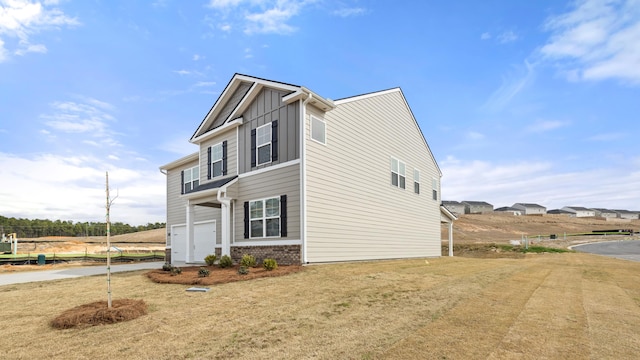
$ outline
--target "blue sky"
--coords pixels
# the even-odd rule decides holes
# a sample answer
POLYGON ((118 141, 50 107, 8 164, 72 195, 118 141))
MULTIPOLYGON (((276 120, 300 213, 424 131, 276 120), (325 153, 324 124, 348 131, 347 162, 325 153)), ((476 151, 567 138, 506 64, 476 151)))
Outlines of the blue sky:
POLYGON ((428 1, 422 2, 335 0, 275 0, 144 1, 0 0, 0 215, 84 221, 104 221, 104 174, 109 171, 112 190, 118 194, 112 210, 112 220, 138 224, 165 220, 165 179, 157 167, 197 150, 188 140, 235 72, 309 87, 321 96, 335 99, 401 86, 443 173, 442 190, 444 200, 486 200, 497 207, 532 201, 553 209, 568 205, 640 210, 640 0, 527 1, 428 1))

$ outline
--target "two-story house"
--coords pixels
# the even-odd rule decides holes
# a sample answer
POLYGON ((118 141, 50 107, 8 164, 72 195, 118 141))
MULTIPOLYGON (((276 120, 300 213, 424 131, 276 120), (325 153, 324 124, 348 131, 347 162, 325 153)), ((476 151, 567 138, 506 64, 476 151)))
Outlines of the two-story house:
POLYGON ((440 170, 401 90, 396 88, 333 101, 323 97, 304 87, 239 74, 235 74, 196 130, 189 141, 199 146, 199 151, 160 167, 167 179, 167 260, 173 264, 200 263, 207 254, 229 254, 236 261, 244 254, 253 254, 257 259, 274 258, 282 264, 441 256, 440 222, 452 222, 456 218, 440 206, 440 170))

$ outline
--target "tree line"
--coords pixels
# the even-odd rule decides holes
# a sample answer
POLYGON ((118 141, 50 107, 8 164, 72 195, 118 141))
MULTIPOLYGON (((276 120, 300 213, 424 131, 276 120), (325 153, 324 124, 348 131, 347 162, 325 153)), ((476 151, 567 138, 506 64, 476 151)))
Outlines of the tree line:
MULTIPOLYGON (((106 236, 106 222, 81 222, 41 219, 28 219, 0 216, 0 234, 7 234, 16 233, 18 238, 31 238, 49 236, 65 236, 76 237, 99 236, 106 236)), ((120 222, 112 222, 110 228, 111 235, 117 235, 155 229, 164 228, 167 224, 158 222, 142 225, 134 226, 120 222)))

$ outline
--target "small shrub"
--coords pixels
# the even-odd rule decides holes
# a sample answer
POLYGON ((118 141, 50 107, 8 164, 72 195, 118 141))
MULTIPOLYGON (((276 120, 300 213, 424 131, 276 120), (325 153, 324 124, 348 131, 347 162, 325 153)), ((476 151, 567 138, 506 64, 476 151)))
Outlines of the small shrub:
POLYGON ((275 259, 271 259, 267 258, 269 259, 264 259, 263 264, 264 269, 270 271, 276 269, 277 269, 278 266, 276 261, 275 259))
POLYGON ((249 268, 243 265, 238 268, 238 274, 243 275, 247 275, 249 272, 249 268))
POLYGON ((233 266, 233 262, 230 256, 226 255, 224 255, 220 258, 219 265, 221 268, 225 268, 233 266))
POLYGON ((173 267, 170 263, 166 262, 165 262, 162 267, 162 270, 165 271, 171 271, 171 270, 173 267))
POLYGON ((182 269, 181 268, 172 266, 170 272, 172 276, 174 276, 178 275, 182 273, 182 269))
POLYGON ((248 254, 244 254, 242 257, 241 261, 241 265, 245 267, 255 267, 257 263, 256 264, 256 260, 254 256, 248 254))
POLYGON ((198 277, 208 277, 210 275, 210 271, 206 268, 202 267, 200 267, 198 273, 198 277))
POLYGON ((217 260, 217 256, 214 254, 209 254, 211 255, 207 255, 204 259, 207 265, 209 266, 213 266, 216 260, 217 260))

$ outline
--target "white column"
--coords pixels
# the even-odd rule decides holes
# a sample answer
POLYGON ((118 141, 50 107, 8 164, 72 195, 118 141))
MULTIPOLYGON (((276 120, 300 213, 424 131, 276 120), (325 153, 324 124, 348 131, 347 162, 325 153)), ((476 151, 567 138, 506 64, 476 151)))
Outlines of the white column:
POLYGON ((230 205, 226 200, 221 203, 221 243, 222 247, 221 252, 222 255, 230 255, 230 205))
POLYGON ((188 203, 186 207, 186 243, 185 262, 189 262, 193 261, 192 256, 192 252, 194 241, 194 228, 193 219, 194 205, 188 203))
POLYGON ((448 222, 449 227, 448 236, 448 240, 449 246, 448 244, 449 252, 449 257, 453 257, 453 221, 449 221, 451 222, 448 222))

